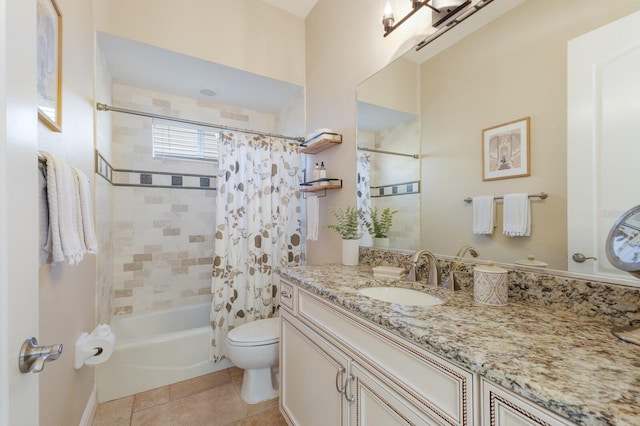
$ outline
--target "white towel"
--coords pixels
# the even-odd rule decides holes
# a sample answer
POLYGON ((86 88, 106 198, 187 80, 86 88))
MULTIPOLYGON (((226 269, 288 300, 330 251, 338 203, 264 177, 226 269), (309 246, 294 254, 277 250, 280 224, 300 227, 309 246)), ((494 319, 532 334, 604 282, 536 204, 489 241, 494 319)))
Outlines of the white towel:
POLYGON ((50 254, 46 249, 46 247, 49 241, 49 210, 47 196, 46 164, 40 163, 39 161, 38 168, 39 203, 39 248, 40 246, 39 257, 40 265, 51 263, 50 254))
POLYGON ((319 205, 318 200, 318 196, 308 196, 306 200, 307 218, 307 240, 316 241, 318 238, 319 205))
POLYGON ((82 231, 84 237, 83 241, 88 253, 95 254, 98 252, 98 246, 94 226, 94 216, 92 210, 92 197, 90 187, 90 182, 86 175, 80 170, 76 168, 72 168, 78 180, 80 211, 80 219, 79 232, 82 231))
POLYGON ((521 236, 530 236, 531 226, 531 209, 528 194, 524 193, 515 193, 513 194, 505 194, 504 198, 503 215, 503 233, 508 236, 512 237, 521 236))
POLYGON ((495 212, 494 197, 490 194, 485 196, 479 196, 473 197, 472 203, 473 207, 473 233, 480 235, 488 235, 493 233, 495 222, 495 212))
POLYGON ((305 142, 309 142, 324 133, 334 133, 334 131, 330 129, 326 128, 321 128, 315 130, 310 133, 308 133, 306 137, 305 142))
POLYGON ((44 248, 50 255, 50 259, 53 263, 66 261, 71 265, 79 263, 88 249, 98 251, 94 231, 85 229, 84 217, 87 216, 87 224, 93 227, 92 212, 82 205, 88 203, 90 207, 91 197, 86 194, 89 190, 86 176, 79 178, 77 173, 67 164, 51 154, 46 152, 40 152, 46 159, 47 198, 49 212, 49 226, 47 242, 44 248), (83 196, 80 193, 80 179, 84 180, 83 196))

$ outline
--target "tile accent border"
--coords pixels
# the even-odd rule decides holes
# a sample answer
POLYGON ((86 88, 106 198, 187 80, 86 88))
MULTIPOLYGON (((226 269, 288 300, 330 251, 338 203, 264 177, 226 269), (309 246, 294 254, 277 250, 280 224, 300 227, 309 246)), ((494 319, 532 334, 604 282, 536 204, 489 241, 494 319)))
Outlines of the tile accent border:
POLYGON ((184 173, 148 171, 138 170, 116 169, 96 150, 95 153, 95 169, 97 174, 102 177, 113 186, 144 187, 160 188, 181 189, 216 190, 215 184, 216 180, 216 175, 205 175, 184 173))
POLYGON ((412 194, 416 194, 420 193, 420 181, 411 181, 402 183, 386 185, 382 186, 370 186, 370 194, 371 198, 383 197, 392 196, 412 194))

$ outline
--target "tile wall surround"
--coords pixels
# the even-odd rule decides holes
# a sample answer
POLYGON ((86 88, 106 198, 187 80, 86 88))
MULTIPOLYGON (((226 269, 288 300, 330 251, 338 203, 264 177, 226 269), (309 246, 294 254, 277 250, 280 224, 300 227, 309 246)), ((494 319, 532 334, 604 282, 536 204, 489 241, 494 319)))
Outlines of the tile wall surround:
MULTIPOLYGON (((112 304, 113 284, 113 263, 114 265, 112 234, 113 212, 113 186, 109 183, 110 177, 106 180, 95 175, 94 181, 95 189, 95 222, 99 253, 96 257, 96 320, 98 324, 107 324, 111 323, 113 308, 112 304)), ((111 102, 111 78, 106 60, 99 47, 96 51, 96 98, 108 103, 111 102)), ((112 123, 110 114, 98 114, 95 121, 96 125, 96 150, 102 153, 107 159, 111 159, 112 123)), ((96 171, 98 170, 96 161, 96 171)))
MULTIPOLYGON (((371 205, 379 210, 383 210, 388 207, 399 212, 393 216, 393 224, 389 234, 391 246, 415 249, 419 247, 420 234, 416 232, 415 224, 420 222, 420 184, 419 180, 420 172, 420 160, 409 157, 361 151, 368 156, 371 176, 370 181, 370 189, 371 205)), ((377 132, 358 132, 358 147, 410 154, 418 154, 419 128, 418 121, 414 120, 377 132)))
MULTIPOLYGON (((111 161, 98 158, 98 169, 111 176, 113 187, 113 292, 112 315, 127 315, 210 301, 213 254, 213 235, 215 227, 215 177, 217 170, 215 163, 168 159, 153 159, 151 143, 151 119, 122 113, 110 112, 113 127, 111 161)), ((112 104, 118 107, 234 127, 261 129, 266 132, 274 132, 275 119, 273 115, 113 83, 112 104)))
MULTIPOLYGON (((549 273, 533 271, 524 268, 509 270, 509 299, 551 308, 569 310, 588 317, 596 317, 614 325, 640 325, 640 288, 568 277, 549 273)), ((360 263, 373 266, 382 265, 390 265, 403 267, 409 270, 411 251, 360 247, 360 263)), ((452 268, 463 273, 459 275, 463 291, 472 291, 473 283, 473 268, 478 265, 466 259, 454 261, 448 258, 437 258, 442 278, 447 277, 452 268)), ((418 268, 419 276, 427 277, 427 264, 423 258, 418 268)))

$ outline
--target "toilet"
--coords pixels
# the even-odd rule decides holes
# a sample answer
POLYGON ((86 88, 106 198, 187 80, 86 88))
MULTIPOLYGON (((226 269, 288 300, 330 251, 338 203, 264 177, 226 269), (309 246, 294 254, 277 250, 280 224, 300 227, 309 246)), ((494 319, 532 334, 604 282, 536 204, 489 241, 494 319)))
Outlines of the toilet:
POLYGON ((243 324, 229 331, 226 341, 227 353, 228 358, 235 366, 244 369, 244 373, 241 394, 242 399, 247 403, 252 404, 271 399, 277 397, 279 389, 278 380, 279 346, 279 337, 280 319, 277 317, 258 320, 243 324))

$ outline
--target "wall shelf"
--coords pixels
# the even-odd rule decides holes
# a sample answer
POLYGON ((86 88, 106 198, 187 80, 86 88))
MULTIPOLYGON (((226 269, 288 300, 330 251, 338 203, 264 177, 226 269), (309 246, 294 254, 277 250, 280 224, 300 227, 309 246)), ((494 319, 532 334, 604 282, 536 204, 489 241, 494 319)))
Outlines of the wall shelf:
POLYGON ((341 189, 342 187, 342 179, 332 178, 323 178, 317 180, 306 182, 300 184, 301 187, 299 191, 303 193, 303 197, 306 198, 306 193, 314 193, 322 191, 325 193, 319 197, 326 196, 326 190, 341 189))
POLYGON ((310 139, 306 141, 301 144, 301 152, 307 154, 315 154, 330 148, 336 145, 342 143, 342 135, 337 133, 323 132, 310 139))

